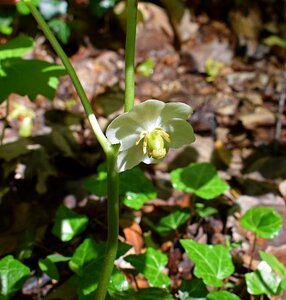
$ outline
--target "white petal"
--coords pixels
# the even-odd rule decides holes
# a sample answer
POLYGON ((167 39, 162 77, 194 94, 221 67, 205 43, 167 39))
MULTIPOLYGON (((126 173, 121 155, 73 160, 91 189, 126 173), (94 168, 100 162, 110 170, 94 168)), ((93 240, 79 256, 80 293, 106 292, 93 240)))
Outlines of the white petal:
POLYGON ((163 129, 170 135, 170 139, 171 141, 169 145, 170 148, 178 148, 184 145, 190 144, 191 143, 195 141, 195 138, 192 126, 186 121, 184 120, 178 119, 174 119, 169 121, 169 122, 165 124, 163 129))
POLYGON ((145 164, 154 164, 158 163, 164 159, 157 160, 151 157, 150 158, 147 154, 145 155, 144 156, 142 160, 145 164))
POLYGON ((136 120, 144 129, 148 131, 152 131, 152 130, 160 125, 160 119, 161 121, 160 115, 166 104, 161 101, 157 100, 150 99, 145 101, 144 102, 134 106, 130 112, 131 114, 132 112, 132 119, 136 120))
POLYGON ((161 116, 161 124, 163 125, 171 119, 175 119, 176 118, 185 120, 189 117, 192 112, 192 108, 188 105, 184 103, 178 102, 174 102, 170 103, 167 103, 162 111, 161 116))
POLYGON ((121 144, 120 151, 122 151, 134 146, 140 134, 140 132, 144 130, 141 126, 139 126, 141 125, 131 118, 129 114, 125 113, 125 114, 119 116, 112 121, 107 128, 106 133, 106 135, 111 144, 121 144))
POLYGON ((125 151, 121 151, 118 153, 117 164, 116 168, 118 172, 122 172, 126 170, 130 169, 139 164, 142 160, 144 155, 143 153, 143 149, 141 143, 137 146, 134 146, 125 151))

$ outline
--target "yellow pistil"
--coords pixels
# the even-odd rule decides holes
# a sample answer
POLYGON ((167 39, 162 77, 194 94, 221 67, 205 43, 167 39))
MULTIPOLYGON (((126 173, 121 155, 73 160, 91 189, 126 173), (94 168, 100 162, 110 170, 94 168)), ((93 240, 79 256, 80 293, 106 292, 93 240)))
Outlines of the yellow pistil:
POLYGON ((145 154, 147 153, 149 157, 151 157, 155 159, 161 159, 165 157, 167 152, 166 148, 165 147, 165 141, 169 143, 170 143, 170 140, 169 135, 165 131, 158 127, 154 129, 154 130, 150 132, 146 131, 142 131, 139 136, 136 142, 137 146, 143 138, 143 153, 145 154))

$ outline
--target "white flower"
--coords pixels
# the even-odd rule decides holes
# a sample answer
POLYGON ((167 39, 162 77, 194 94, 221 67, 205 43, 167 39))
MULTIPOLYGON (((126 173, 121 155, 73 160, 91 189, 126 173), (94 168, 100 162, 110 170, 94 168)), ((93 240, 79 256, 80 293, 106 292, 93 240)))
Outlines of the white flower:
POLYGON ((131 168, 137 165, 142 161, 147 164, 156 163, 160 162, 166 155, 169 148, 178 148, 184 145, 194 142, 195 138, 192 127, 186 120, 192 112, 192 108, 186 104, 177 102, 169 103, 165 103, 158 100, 148 100, 133 107, 130 111, 119 116, 112 121, 108 127, 106 133, 107 137, 111 144, 120 144, 116 167, 117 171, 121 172, 131 168))

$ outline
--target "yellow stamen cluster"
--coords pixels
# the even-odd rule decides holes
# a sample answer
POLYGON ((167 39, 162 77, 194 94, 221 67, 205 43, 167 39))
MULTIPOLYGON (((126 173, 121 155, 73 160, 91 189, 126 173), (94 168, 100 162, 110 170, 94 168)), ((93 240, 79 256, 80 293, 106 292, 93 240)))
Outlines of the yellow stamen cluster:
POLYGON ((168 134, 162 129, 158 127, 154 129, 154 130, 150 132, 146 131, 142 131, 139 136, 136 142, 137 146, 143 138, 143 153, 145 154, 147 153, 149 157, 151 157, 155 159, 161 159, 165 157, 167 152, 166 148, 165 147, 165 141, 169 143, 170 143, 170 139, 169 134, 168 134))

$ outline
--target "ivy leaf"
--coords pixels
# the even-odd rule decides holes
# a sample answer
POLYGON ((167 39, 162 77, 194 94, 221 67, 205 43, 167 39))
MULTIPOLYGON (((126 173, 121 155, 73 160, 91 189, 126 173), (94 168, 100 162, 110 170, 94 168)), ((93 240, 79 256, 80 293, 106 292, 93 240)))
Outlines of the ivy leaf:
POLYGON ((130 255, 124 258, 126 261, 131 263, 135 268, 138 273, 142 273, 149 282, 150 286, 157 287, 166 287, 170 285, 170 278, 162 272, 167 264, 167 257, 168 256, 153 248, 148 248, 144 254, 136 255, 130 255))
POLYGON ((156 227, 157 231, 162 234, 168 233, 168 232, 172 230, 176 230, 179 226, 183 224, 189 219, 190 215, 189 209, 185 209, 187 210, 176 211, 162 218, 161 218, 156 227))
POLYGON ((56 280, 60 280, 60 276, 57 268, 56 263, 60 262, 69 261, 70 259, 70 257, 66 257, 61 255, 55 254, 51 254, 53 255, 49 255, 44 259, 40 259, 38 263, 41 270, 44 272, 50 277, 56 280))
POLYGON ((188 166, 183 168, 179 168, 171 172, 171 180, 174 188, 181 191, 194 193, 197 196, 207 200, 212 199, 220 195, 228 189, 230 188, 227 183, 221 179, 219 177, 215 168, 212 164, 206 163, 193 163, 188 166))
POLYGON ((167 291, 159 288, 151 287, 153 288, 145 288, 141 289, 137 292, 133 290, 129 290, 123 293, 118 293, 107 297, 107 300, 152 300, 156 299, 165 300, 174 300, 173 296, 167 291))
POLYGON ((260 257, 261 257, 263 261, 267 262, 267 263, 272 269, 272 270, 276 272, 282 276, 286 276, 286 267, 273 255, 269 253, 267 253, 263 251, 259 251, 260 257))
POLYGON ((30 269, 19 261, 15 259, 14 259, 12 255, 8 255, 0 260, 0 294, 3 296, 9 296, 13 294, 21 288, 23 284, 30 272, 30 269))
POLYGON ((0 45, 0 61, 9 58, 13 58, 20 57, 24 54, 32 50, 34 46, 34 40, 30 37, 23 35, 21 35, 9 41, 4 44, 0 45))
POLYGON ((247 210, 240 220, 240 224, 244 229, 252 231, 260 237, 268 239, 274 238, 279 232, 282 226, 282 218, 276 210, 271 207, 254 207, 247 210))
MULTIPOLYGON (((81 297, 85 299, 95 291, 97 285, 105 255, 106 245, 105 243, 98 244, 93 240, 87 237, 83 242, 75 251, 73 256, 69 263, 69 267, 77 274, 72 277, 70 282, 72 285, 77 287, 77 291, 81 299, 81 297)), ((113 269, 113 274, 110 280, 110 284, 109 289, 112 294, 117 288, 120 290, 129 287, 125 279, 119 275, 117 270, 113 269)), ((131 247, 130 245, 119 243, 117 253, 117 258, 122 255, 126 253, 131 247)))
POLYGON ((208 291, 205 285, 201 279, 193 278, 195 279, 189 280, 184 280, 179 290, 179 292, 180 300, 185 300, 206 299, 206 297, 208 293, 208 291))
POLYGON ((64 67, 43 61, 37 60, 26 60, 19 58, 9 58, 1 61, 0 72, 0 103, 4 101, 12 93, 16 93, 23 96, 28 96, 32 100, 34 100, 38 94, 42 95, 50 99, 54 98, 55 90, 59 82, 58 77, 66 73, 64 67))
POLYGON ((62 241, 64 242, 69 241, 75 236, 80 233, 84 231, 88 224, 88 219, 85 215, 81 215, 61 205, 57 210, 55 218, 55 223, 52 229, 52 233, 56 236, 62 241))
MULTIPOLYGON (((30 9, 28 7, 25 3, 24 1, 20 1, 16 3, 16 7, 18 12, 23 15, 28 15, 30 13, 30 9)), ((38 6, 40 0, 31 0, 31 2, 34 6, 38 6)))
POLYGON ((48 22, 49 27, 54 31, 60 42, 64 43, 62 44, 67 44, 68 41, 70 36, 70 29, 67 23, 59 19, 52 19, 52 20, 48 22))
MULTIPOLYGON (((157 195, 156 191, 150 180, 147 179, 143 172, 140 168, 134 168, 119 174, 120 185, 120 190, 119 192, 122 198, 122 202, 127 206, 137 210, 141 208, 145 202, 155 198, 157 195)), ((89 178, 85 181, 85 185, 88 191, 96 195, 101 196, 107 196, 107 175, 106 168, 105 164, 101 164, 98 169, 98 174, 89 178)))
POLYGON ((240 298, 234 294, 227 291, 213 291, 208 294, 206 299, 209 300, 240 300, 240 298))
POLYGON ((205 284, 210 286, 219 287, 223 285, 222 280, 230 275, 234 272, 234 266, 232 262, 231 256, 228 249, 222 245, 204 245, 192 240, 187 240, 181 239, 180 242, 184 248, 186 252, 190 258, 195 264, 195 268, 194 273, 198 278, 202 278, 205 284))

